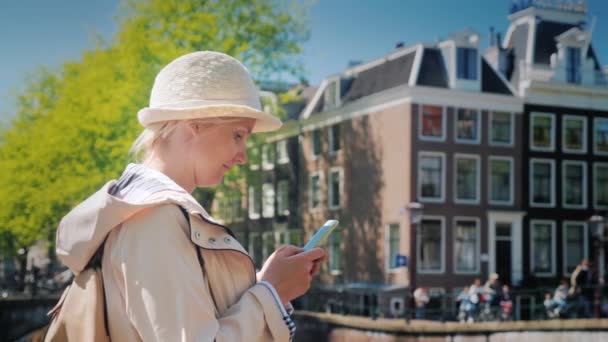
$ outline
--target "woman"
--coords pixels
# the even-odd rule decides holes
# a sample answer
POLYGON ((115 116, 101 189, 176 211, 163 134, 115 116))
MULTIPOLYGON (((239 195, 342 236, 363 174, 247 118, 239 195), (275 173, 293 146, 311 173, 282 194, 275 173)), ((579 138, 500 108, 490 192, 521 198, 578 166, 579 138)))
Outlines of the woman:
POLYGON ((102 266, 109 333, 112 341, 287 341, 293 336, 294 326, 288 312, 292 306, 288 302, 305 293, 325 254, 319 247, 306 252, 296 246, 283 246, 272 253, 257 276, 252 262, 244 249, 227 228, 215 222, 190 194, 196 187, 207 187, 219 184, 224 174, 235 165, 247 163, 246 142, 251 133, 274 130, 282 125, 278 119, 261 111, 257 91, 246 69, 232 57, 216 52, 195 52, 178 58, 163 68, 157 76, 151 93, 150 106, 138 112, 139 121, 146 128, 132 146, 132 152, 143 157, 143 164, 130 164, 118 181, 112 181, 69 213, 61 222, 57 235, 57 256, 75 273, 82 271, 99 248, 103 248, 102 266))

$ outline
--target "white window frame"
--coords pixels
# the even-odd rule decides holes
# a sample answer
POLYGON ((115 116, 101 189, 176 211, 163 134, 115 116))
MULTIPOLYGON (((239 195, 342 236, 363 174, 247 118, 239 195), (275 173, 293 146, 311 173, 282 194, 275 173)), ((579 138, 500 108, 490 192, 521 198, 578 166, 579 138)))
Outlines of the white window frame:
POLYGON ((562 257, 563 257, 562 264, 562 271, 564 275, 570 275, 573 273, 567 271, 567 238, 566 229, 567 225, 571 224, 582 225, 583 233, 583 258, 588 259, 588 234, 587 223, 583 221, 562 221, 562 248, 563 252, 562 257))
POLYGON ((454 202, 460 204, 479 204, 481 196, 481 159, 479 155, 471 154, 467 154, 455 153, 453 159, 453 190, 454 202), (458 183, 457 185, 458 170, 457 163, 459 159, 475 160, 476 164, 476 181, 475 188, 476 198, 472 200, 466 199, 458 199, 458 183))
POLYGON ((262 255, 263 261, 266 261, 271 254, 276 250, 277 246, 276 236, 274 231, 266 231, 261 233, 262 239, 262 255), (268 245, 267 242, 268 239, 272 239, 274 241, 272 251, 267 250, 268 245))
POLYGON ((583 154, 587 153, 588 130, 587 119, 586 117, 578 115, 563 115, 562 118, 562 130, 561 139, 562 151, 566 153, 579 154, 583 154), (566 120, 578 120, 583 122, 582 147, 580 150, 576 149, 570 149, 566 147, 566 120))
POLYGON ((250 170, 259 170, 260 168, 260 164, 255 162, 260 162, 261 164, 261 157, 260 152, 261 154, 260 147, 258 146, 256 146, 251 149, 251 154, 252 156, 255 155, 253 159, 258 159, 256 160, 255 160, 251 163, 249 165, 250 170))
POLYGON ((320 171, 315 171, 310 174, 309 179, 308 194, 309 192, 309 210, 312 211, 316 211, 320 210, 323 206, 322 189, 323 173, 320 171), (312 188, 313 182, 312 184, 312 179, 315 175, 319 177, 319 203, 317 207, 313 207, 312 205, 313 199, 312 197, 313 193, 312 188))
POLYGON ((447 167, 446 162, 446 153, 442 152, 423 151, 419 151, 418 155, 417 166, 417 189, 418 199, 423 202, 436 203, 444 203, 446 198, 446 193, 447 189, 446 178, 447 167), (421 165, 420 160, 424 157, 440 157, 442 165, 441 176, 441 194, 439 198, 435 198, 423 197, 421 192, 422 188, 421 179, 421 165))
POLYGON ((488 159, 487 169, 488 179, 488 194, 487 192, 488 199, 488 203, 495 205, 501 205, 510 206, 514 204, 514 184, 515 180, 514 167, 515 162, 513 157, 503 156, 497 156, 491 155, 488 159), (511 164, 509 170, 510 178, 509 201, 498 201, 492 199, 492 180, 491 167, 492 161, 507 161, 511 164))
POLYGON ((401 239, 401 224, 397 222, 385 224, 385 251, 385 272, 390 273, 398 273, 400 268, 400 267, 391 268, 390 251, 390 229, 391 225, 395 225, 398 227, 399 243, 397 253, 398 255, 400 251, 401 239))
POLYGON ((530 116, 529 129, 529 142, 530 150, 534 151, 547 152, 551 152, 555 151, 555 140, 556 132, 555 113, 537 112, 532 112, 530 116), (538 147, 534 146, 534 125, 533 125, 535 117, 549 117, 551 122, 550 133, 550 147, 538 147))
POLYGON ((276 192, 273 183, 264 183, 262 186, 262 217, 267 218, 272 218, 276 215, 275 214, 276 192), (272 204, 268 207, 266 204, 266 194, 267 190, 271 190, 272 204), (268 212, 266 212, 267 207, 268 209, 269 207, 268 212))
MULTIPOLYGON (((479 49, 477 47, 465 46, 457 46, 454 51, 455 57, 455 75, 457 80, 468 81, 472 82, 481 80, 481 76, 480 63, 481 58, 479 49), (460 59, 458 57, 458 49, 474 50, 476 53, 475 63, 476 67, 475 78, 461 78, 458 76, 459 74, 460 59)), ((468 61, 463 61, 467 64, 468 61)))
POLYGON ((530 207, 551 208, 555 207, 556 203, 556 176, 555 159, 537 158, 530 159, 529 176, 529 203, 530 207), (550 165, 551 177, 550 181, 551 191, 551 202, 547 204, 548 203, 536 203, 533 201, 534 195, 534 166, 533 168, 534 163, 549 163, 550 165))
POLYGON ((273 146, 270 144, 264 144, 262 147, 262 169, 265 170, 270 170, 274 169, 274 160, 269 160, 271 151, 274 152, 273 150, 273 146))
POLYGON ((598 167, 604 167, 608 168, 608 162, 594 162, 593 165, 593 175, 592 173, 593 181, 593 190, 594 188, 593 195, 593 205, 594 209, 608 209, 608 205, 598 205, 598 199, 597 195, 598 191, 599 188, 597 183, 598 167))
POLYGON ((515 120, 514 119, 515 116, 513 112, 498 111, 490 110, 489 112, 488 129, 488 140, 490 146, 503 147, 513 147, 514 145, 515 120), (493 141, 492 127, 492 123, 494 118, 494 114, 498 112, 501 113, 509 114, 510 118, 510 130, 509 141, 508 143, 498 142, 493 141))
POLYGON ((593 150, 594 154, 599 155, 608 155, 608 151, 599 151, 597 148, 597 138, 596 131, 598 127, 599 123, 599 121, 608 121, 608 117, 595 117, 593 123, 593 150))
POLYGON ((446 107, 444 106, 425 104, 418 104, 418 140, 424 141, 445 142, 447 138, 447 122, 446 107), (441 121, 442 119, 442 137, 435 137, 427 136, 423 135, 423 106, 442 107, 441 121))
POLYGON ((288 216, 290 212, 289 211, 289 181, 287 180, 279 180, 277 183, 277 215, 288 216), (281 203, 283 202, 281 198, 281 193, 280 189, 282 184, 286 184, 287 191, 286 198, 287 203, 281 203), (285 206, 285 209, 281 211, 281 206, 285 206))
POLYGON ((334 276, 341 275, 343 271, 344 267, 344 251, 343 247, 344 239, 344 230, 338 228, 328 237, 327 241, 329 245, 327 246, 328 254, 328 259, 327 264, 329 271, 330 275, 334 276), (331 239, 335 238, 336 234, 340 234, 340 243, 338 247, 339 252, 341 256, 341 262, 338 268, 331 268, 329 260, 331 257, 330 253, 334 253, 332 248, 333 242, 331 239))
POLYGON ((481 223, 480 218, 476 217, 459 216, 455 216, 453 219, 452 247, 453 251, 453 266, 454 274, 477 274, 480 272, 481 246, 481 223), (455 246, 456 244, 455 237, 455 231, 458 221, 474 221, 476 225, 475 229, 476 231, 476 245, 477 259, 475 265, 475 270, 471 271, 459 271, 457 268, 456 250, 455 246))
POLYGON ((587 188, 588 183, 587 178, 587 164, 585 161, 569 160, 564 160, 562 163, 562 168, 561 172, 562 180, 561 186, 562 190, 562 207, 570 209, 585 209, 587 206, 587 195, 588 197, 587 188), (583 177, 582 182, 582 205, 570 204, 566 204, 566 190, 567 186, 566 177, 566 169, 567 165, 575 165, 582 166, 582 173, 583 177))
POLYGON ((284 139, 282 140, 277 141, 276 148, 276 153, 277 163, 280 164, 285 164, 289 163, 289 156, 287 148, 287 140, 284 139))
POLYGON ((333 210, 338 209, 342 207, 343 199, 343 183, 344 185, 343 168, 341 167, 331 167, 328 172, 328 205, 329 209, 333 210), (336 206, 332 204, 334 195, 333 191, 332 180, 332 174, 337 172, 339 177, 338 181, 339 183, 339 187, 340 203, 336 206))
MULTIPOLYGON (((259 201, 259 196, 256 196, 257 191, 258 191, 255 186, 249 186, 248 191, 248 214, 249 218, 253 220, 258 219, 260 218, 260 214, 261 214, 259 211, 255 212, 255 202, 257 198, 259 201)), ((262 207, 260 202, 260 209, 262 207)))
POLYGON ((323 111, 328 111, 338 107, 341 105, 341 96, 340 91, 341 85, 341 81, 340 77, 335 77, 327 80, 327 84, 325 90, 324 88, 323 94, 324 100, 323 111), (329 91, 330 87, 334 87, 335 94, 334 95, 334 99, 331 99, 329 91))
POLYGON ((445 222, 446 220, 444 216, 432 215, 423 215, 420 222, 427 220, 439 220, 441 225, 441 261, 440 259, 441 266, 440 270, 423 270, 417 265, 421 265, 421 240, 420 233, 422 229, 421 222, 417 228, 416 235, 416 264, 417 266, 415 272, 418 274, 444 274, 446 266, 445 260, 446 256, 446 226, 445 222))
POLYGON ((334 156, 338 154, 342 151, 342 141, 339 141, 340 145, 340 148, 336 150, 333 150, 334 139, 333 130, 333 126, 338 126, 339 131, 340 129, 340 136, 343 136, 342 127, 340 123, 334 123, 336 124, 329 125, 328 128, 328 142, 329 144, 328 149, 328 153, 330 156, 334 156))
POLYGON ((539 220, 535 219, 530 221, 530 266, 532 274, 539 277, 550 277, 555 276, 556 266, 556 222, 552 220, 539 220), (534 225, 537 224, 549 224, 551 227, 551 254, 552 259, 550 272, 538 272, 534 271, 535 267, 534 260, 535 245, 534 240, 534 236, 535 232, 534 225))
POLYGON ((465 144, 478 145, 481 143, 482 135, 482 121, 481 110, 476 108, 468 108, 461 107, 455 108, 454 117, 454 141, 461 144, 465 144), (459 138, 458 135, 458 110, 461 109, 475 111, 477 119, 476 122, 477 136, 475 140, 459 138))

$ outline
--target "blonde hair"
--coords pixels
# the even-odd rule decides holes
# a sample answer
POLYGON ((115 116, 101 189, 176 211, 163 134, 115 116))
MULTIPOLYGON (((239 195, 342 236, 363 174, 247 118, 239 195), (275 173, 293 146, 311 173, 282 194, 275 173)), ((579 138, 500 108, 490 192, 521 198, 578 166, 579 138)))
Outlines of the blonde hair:
MULTIPOLYGON (((156 144, 166 141, 175 130, 180 121, 174 120, 149 124, 135 140, 129 150, 129 154, 134 162, 145 162, 150 156, 156 144)), ((238 122, 249 119, 243 117, 213 117, 215 118, 194 119, 184 120, 185 124, 196 123, 208 126, 238 122)))

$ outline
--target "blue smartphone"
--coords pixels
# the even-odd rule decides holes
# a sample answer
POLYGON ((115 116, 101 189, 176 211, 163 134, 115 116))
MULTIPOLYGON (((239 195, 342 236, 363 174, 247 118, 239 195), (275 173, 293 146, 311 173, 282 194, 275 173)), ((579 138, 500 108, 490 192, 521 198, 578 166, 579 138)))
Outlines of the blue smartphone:
POLYGON ((313 236, 305 246, 303 247, 304 251, 307 251, 318 246, 322 244, 325 240, 333 231, 338 225, 340 221, 334 220, 328 220, 313 236))

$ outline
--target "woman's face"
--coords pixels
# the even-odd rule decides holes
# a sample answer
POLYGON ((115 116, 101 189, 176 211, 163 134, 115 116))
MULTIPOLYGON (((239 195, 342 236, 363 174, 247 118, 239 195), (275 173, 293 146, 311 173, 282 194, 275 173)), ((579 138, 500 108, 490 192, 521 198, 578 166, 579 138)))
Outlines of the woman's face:
POLYGON ((238 164, 243 164, 247 162, 246 143, 255 123, 255 119, 245 119, 233 122, 209 124, 193 123, 191 128, 193 133, 191 146, 192 151, 194 179, 196 187, 205 187, 214 186, 220 184, 225 173, 234 166, 238 164))

